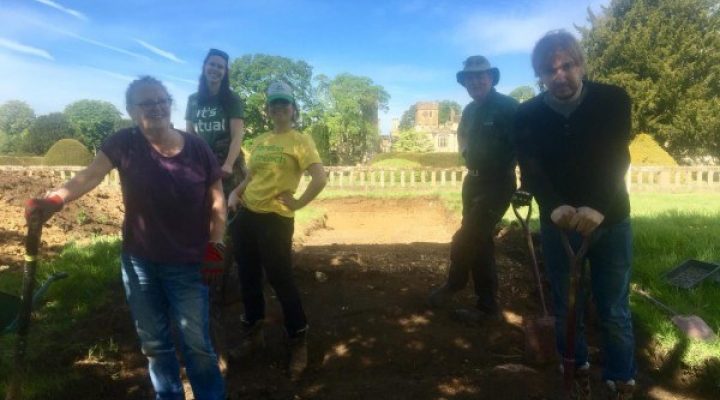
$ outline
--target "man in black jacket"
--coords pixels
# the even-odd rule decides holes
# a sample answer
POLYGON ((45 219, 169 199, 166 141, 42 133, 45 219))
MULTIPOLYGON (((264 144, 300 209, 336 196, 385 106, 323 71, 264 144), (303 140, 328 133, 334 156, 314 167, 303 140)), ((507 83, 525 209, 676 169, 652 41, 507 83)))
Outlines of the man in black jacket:
POLYGON ((484 56, 471 56, 464 63, 464 69, 456 74, 457 82, 464 86, 473 100, 463 111, 458 130, 458 143, 468 169, 462 188, 463 216, 461 226, 452 239, 448 282, 431 292, 427 303, 432 307, 442 306, 457 292, 465 287, 471 273, 477 298, 476 308, 456 310, 456 316, 465 321, 481 322, 487 319, 497 319, 500 315, 496 297, 497 293, 497 276, 495 268, 493 235, 495 227, 506 211, 511 197, 516 188, 515 165, 515 154, 512 143, 512 133, 517 101, 496 91, 494 87, 499 82, 499 70, 491 66, 484 56))
MULTIPOLYGON (((573 36, 563 30, 549 33, 538 41, 532 55, 533 69, 547 90, 519 107, 516 122, 516 144, 521 171, 523 188, 533 193, 539 205, 543 254, 550 283, 557 322, 556 326, 558 350, 562 356, 566 354, 566 321, 568 310, 569 262, 562 243, 562 233, 567 234, 576 252, 585 238, 590 245, 587 255, 591 265, 591 284, 601 328, 601 343, 605 361, 603 376, 612 399, 628 399, 632 395, 636 367, 634 355, 635 345, 628 300, 632 255, 632 239, 629 198, 624 178, 630 159, 628 148, 631 128, 631 102, 625 91, 618 87, 584 80, 584 58, 579 45, 573 36)), ((582 312, 577 317, 575 356, 576 381, 579 392, 589 396, 589 369, 587 345, 583 333, 582 312)), ((584 297, 579 300, 578 311, 583 309, 584 297)))

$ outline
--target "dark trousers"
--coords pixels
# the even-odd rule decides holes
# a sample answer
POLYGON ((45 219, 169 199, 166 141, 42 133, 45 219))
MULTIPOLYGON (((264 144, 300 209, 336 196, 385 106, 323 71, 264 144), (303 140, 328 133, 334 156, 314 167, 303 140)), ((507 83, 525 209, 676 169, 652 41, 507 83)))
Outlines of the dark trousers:
POLYGON ((477 298, 477 307, 481 310, 489 312, 497 312, 497 276, 495 264, 493 235, 495 227, 502 217, 507 209, 512 195, 516 187, 514 176, 490 181, 470 175, 464 179, 462 191, 463 213, 461 226, 452 238, 449 273, 447 285, 448 289, 454 292, 463 289, 467 284, 471 273, 477 298))
POLYGON ((233 234, 235 257, 238 265, 240 282, 245 310, 245 319, 250 325, 265 318, 265 302, 263 292, 264 274, 276 294, 283 310, 285 327, 290 337, 295 337, 306 328, 307 322, 298 290, 295 284, 292 269, 292 240, 294 229, 294 219, 280 216, 274 213, 256 213, 242 207, 231 227, 233 234))

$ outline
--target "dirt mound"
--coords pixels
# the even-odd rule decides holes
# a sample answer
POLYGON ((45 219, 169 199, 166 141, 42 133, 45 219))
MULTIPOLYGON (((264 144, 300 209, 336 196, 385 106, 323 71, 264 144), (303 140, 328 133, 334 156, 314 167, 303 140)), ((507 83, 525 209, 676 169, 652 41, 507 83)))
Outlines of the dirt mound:
MULTIPOLYGON (((99 187, 78 200, 69 204, 44 225, 42 236, 43 254, 50 256, 58 251, 69 241, 86 239, 94 235, 119 234, 123 215, 122 197, 117 189, 99 187)), ((41 195, 49 189, 59 186, 63 182, 46 172, 34 171, 32 177, 19 172, 0 171, 0 268, 4 269, 21 267, 24 251, 24 238, 26 227, 23 211, 25 201, 30 198, 41 195)))

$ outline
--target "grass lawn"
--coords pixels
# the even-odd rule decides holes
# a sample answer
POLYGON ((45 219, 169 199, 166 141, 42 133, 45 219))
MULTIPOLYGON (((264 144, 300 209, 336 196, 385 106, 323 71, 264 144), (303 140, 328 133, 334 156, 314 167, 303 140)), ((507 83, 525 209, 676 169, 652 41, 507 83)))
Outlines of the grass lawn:
MULTIPOLYGON (((99 344, 88 349, 67 339, 79 321, 89 318, 98 307, 108 301, 110 284, 120 280, 119 258, 120 246, 120 237, 97 237, 84 245, 69 244, 58 257, 52 260, 40 262, 37 275, 39 283, 52 273, 61 271, 69 273, 73 284, 55 284, 49 291, 46 297, 48 301, 43 308, 35 312, 29 337, 27 363, 30 367, 25 379, 29 384, 25 385, 24 394, 28 399, 42 398, 75 381, 85 379, 77 370, 67 368, 68 359, 72 361, 78 354, 112 350, 112 344, 106 346, 99 344)), ((12 370, 11 359, 15 341, 15 335, 0 336, 0 377, 9 377, 12 370)), ((18 293, 22 278, 21 274, 11 274, 5 273, 0 276, 0 290, 10 293, 18 293)), ((0 379, 0 394, 4 397, 6 379, 0 379)))
MULTIPOLYGON (((663 274, 688 259, 720 263, 720 194, 673 194, 640 193, 631 195, 631 201, 634 241, 633 283, 681 314, 694 314, 702 317, 716 333, 720 331, 720 283, 707 279, 697 287, 690 290, 675 288, 665 282, 663 274)), ((697 366, 710 359, 717 358, 720 353, 720 341, 705 343, 693 340, 688 342, 674 326, 667 315, 634 293, 631 297, 631 304, 637 326, 658 344, 658 350, 667 354, 672 353, 681 361, 691 366, 697 366), (681 347, 683 354, 676 354, 681 347)), ((446 192, 439 195, 449 209, 459 213, 462 207, 459 193, 446 192)), ((505 223, 516 220, 514 214, 509 209, 504 218, 505 223)), ((538 226, 537 210, 530 224, 535 230, 538 226)), ((717 379, 720 381, 720 370, 717 379)))

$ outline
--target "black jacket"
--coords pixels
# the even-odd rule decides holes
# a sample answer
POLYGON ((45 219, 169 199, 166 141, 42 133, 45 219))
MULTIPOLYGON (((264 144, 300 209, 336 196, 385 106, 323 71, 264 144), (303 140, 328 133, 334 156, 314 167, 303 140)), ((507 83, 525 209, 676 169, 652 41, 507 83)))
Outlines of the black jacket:
POLYGON ((474 101, 467 105, 463 111, 458 129, 458 137, 466 143, 466 148, 461 150, 465 159, 467 168, 476 171, 479 177, 489 180, 505 179, 510 175, 514 180, 515 158, 515 153, 512 142, 515 114, 518 104, 516 100, 508 96, 502 95, 493 89, 486 100, 482 105, 474 101))
POLYGON ((533 193, 540 206, 541 218, 549 219, 550 213, 557 207, 564 204, 576 207, 587 206, 597 210, 605 216, 602 226, 607 226, 621 221, 629 216, 630 209, 629 198, 624 178, 630 162, 629 145, 631 125, 631 102, 626 92, 620 87, 585 81, 584 85, 585 97, 568 118, 551 109, 543 99, 543 93, 520 105, 517 113, 514 138, 521 170, 523 188, 533 193))

